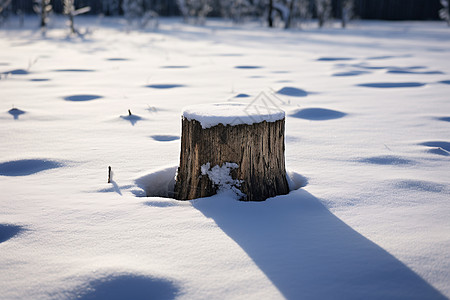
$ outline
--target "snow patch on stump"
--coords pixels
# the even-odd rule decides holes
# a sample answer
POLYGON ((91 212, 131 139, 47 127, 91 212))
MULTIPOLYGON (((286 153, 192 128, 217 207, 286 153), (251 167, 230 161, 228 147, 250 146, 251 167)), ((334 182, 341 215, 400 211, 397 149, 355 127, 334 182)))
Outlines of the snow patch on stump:
POLYGON ((201 166, 201 174, 208 176, 212 183, 218 187, 218 193, 230 190, 234 192, 239 198, 240 198, 246 195, 238 189, 243 181, 241 180, 237 180, 232 178, 231 173, 232 169, 237 169, 239 166, 235 163, 226 162, 220 167, 217 165, 211 168, 210 164, 209 162, 201 166))

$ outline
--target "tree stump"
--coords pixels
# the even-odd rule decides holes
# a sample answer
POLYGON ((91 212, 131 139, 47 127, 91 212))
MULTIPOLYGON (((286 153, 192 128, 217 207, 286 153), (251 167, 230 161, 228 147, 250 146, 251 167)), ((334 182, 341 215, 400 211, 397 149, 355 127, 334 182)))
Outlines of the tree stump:
POLYGON ((236 103, 224 103, 186 107, 183 111, 180 164, 178 170, 174 193, 176 199, 187 200, 214 195, 222 188, 230 188, 236 191, 242 201, 262 201, 270 197, 289 193, 289 187, 286 179, 284 134, 285 128, 285 113, 279 109, 262 106, 248 106, 236 103))

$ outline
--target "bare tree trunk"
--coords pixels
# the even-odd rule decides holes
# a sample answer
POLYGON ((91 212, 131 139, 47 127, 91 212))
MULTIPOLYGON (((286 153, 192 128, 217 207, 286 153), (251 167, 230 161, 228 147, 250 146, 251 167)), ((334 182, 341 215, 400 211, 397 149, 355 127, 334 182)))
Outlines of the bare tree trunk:
POLYGON ((76 32, 74 25, 74 16, 72 12, 69 15, 69 19, 70 29, 72 34, 75 34, 76 32))
POLYGON ((285 24, 285 29, 286 29, 290 28, 291 24, 293 11, 294 7, 294 4, 295 0, 291 0, 290 4, 289 5, 289 14, 285 24))
POLYGON ((182 122, 182 130, 180 164, 175 185, 175 198, 181 200, 187 200, 214 195, 218 188, 211 179, 204 171, 205 167, 223 166, 227 163, 235 164, 236 168, 231 171, 232 179, 240 182, 237 187, 245 195, 240 200, 251 201, 262 201, 267 198, 282 194, 287 194, 289 190, 286 178, 284 147, 284 134, 285 122, 284 118, 274 122, 265 121, 251 125, 243 124, 232 126, 225 126, 221 124, 204 129, 198 121, 184 118, 182 122))
POLYGON ((268 19, 268 25, 269 27, 273 27, 273 0, 269 0, 269 4, 268 19))
POLYGON ((42 28, 46 26, 47 20, 47 9, 46 11, 47 5, 45 0, 41 0, 41 18, 40 27, 42 28))

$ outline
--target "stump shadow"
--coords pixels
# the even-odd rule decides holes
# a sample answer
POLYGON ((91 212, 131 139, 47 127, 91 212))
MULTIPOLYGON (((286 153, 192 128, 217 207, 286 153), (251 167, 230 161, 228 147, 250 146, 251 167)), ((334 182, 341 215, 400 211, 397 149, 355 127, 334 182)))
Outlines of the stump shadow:
POLYGON ((152 299, 167 300, 174 299, 179 292, 179 288, 172 282, 161 278, 156 278, 139 275, 120 275, 111 275, 103 278, 95 279, 88 283, 88 287, 82 287, 79 291, 73 292, 77 295, 73 299, 88 300, 121 300, 125 299, 142 300, 152 299))
POLYGON ((213 219, 220 228, 243 249, 259 268, 287 299, 441 299, 447 299, 443 295, 395 257, 348 226, 324 207, 317 198, 306 191, 300 189, 283 196, 269 199, 263 202, 242 202, 218 195, 208 198, 198 199, 193 202, 194 207, 207 217, 213 219))
POLYGON ((21 226, 10 224, 0 224, 0 244, 7 241, 8 240, 19 234, 23 231, 26 230, 21 226))

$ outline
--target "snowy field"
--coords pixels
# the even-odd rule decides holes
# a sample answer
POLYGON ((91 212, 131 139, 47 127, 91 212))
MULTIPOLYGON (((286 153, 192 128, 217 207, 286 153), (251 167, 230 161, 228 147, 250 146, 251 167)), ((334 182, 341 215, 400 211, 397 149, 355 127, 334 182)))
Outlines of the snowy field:
POLYGON ((450 295, 450 31, 443 22, 355 22, 346 30, 330 27, 320 30, 313 27, 290 31, 262 28, 258 23, 239 26, 213 19, 203 27, 182 24, 179 19, 162 19, 158 31, 127 30, 123 20, 82 16, 74 21, 81 31, 90 30, 84 38, 68 37, 63 18, 54 18, 45 37, 36 28, 39 19, 28 17, 22 29, 14 18, 0 30, 0 299, 447 299, 450 295), (179 161, 181 110, 186 105, 234 101, 249 105, 269 103, 286 111, 286 169, 295 172, 296 191, 258 203, 239 202, 227 194, 189 201, 144 196, 166 188, 179 161), (112 184, 107 183, 108 165, 114 173, 112 184))

